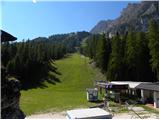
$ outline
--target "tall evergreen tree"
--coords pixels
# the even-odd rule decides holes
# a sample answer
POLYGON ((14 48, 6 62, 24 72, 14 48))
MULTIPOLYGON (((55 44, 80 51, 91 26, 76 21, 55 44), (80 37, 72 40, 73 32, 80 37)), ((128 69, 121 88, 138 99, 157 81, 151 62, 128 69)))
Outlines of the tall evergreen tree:
POLYGON ((98 40, 97 41, 97 46, 96 57, 96 61, 98 68, 99 66, 102 71, 104 74, 107 70, 108 60, 109 58, 110 50, 109 46, 110 47, 109 39, 107 37, 107 40, 105 34, 101 34, 103 35, 100 35, 98 40))
POLYGON ((137 52, 136 47, 136 42, 135 31, 134 33, 131 29, 128 33, 126 41, 126 53, 125 60, 128 67, 128 71, 127 69, 128 73, 127 72, 128 76, 128 79, 134 81, 135 81, 136 77, 135 78, 136 68, 136 61, 137 57, 136 59, 137 55, 136 57, 137 52))
POLYGON ((115 35, 112 39, 111 47, 112 45, 112 51, 110 57, 109 66, 107 67, 109 67, 107 71, 107 79, 108 81, 117 80, 121 80, 122 78, 122 74, 123 70, 122 72, 123 64, 123 56, 121 55, 121 51, 122 47, 121 49, 122 44, 122 40, 121 40, 119 35, 117 32, 116 37, 115 35))
POLYGON ((153 76, 150 65, 149 64, 150 54, 149 56, 148 40, 147 41, 145 33, 139 32, 137 32, 136 35, 136 52, 137 50, 136 55, 136 74, 135 72, 136 80, 139 81, 149 81, 153 79, 153 76))
POLYGON ((151 20, 149 24, 148 37, 149 42, 148 46, 150 50, 151 59, 150 60, 151 66, 153 71, 157 77, 158 80, 159 78, 159 34, 158 23, 154 22, 156 21, 151 20))

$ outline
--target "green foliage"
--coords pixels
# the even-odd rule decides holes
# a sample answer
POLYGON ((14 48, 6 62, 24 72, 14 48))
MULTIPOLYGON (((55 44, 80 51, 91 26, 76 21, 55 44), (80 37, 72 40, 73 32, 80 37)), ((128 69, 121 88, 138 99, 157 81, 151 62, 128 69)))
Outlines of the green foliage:
MULTIPOLYGON (((51 59, 55 60, 63 58, 67 53, 71 53, 77 51, 76 47, 79 47, 82 40, 84 38, 89 35, 89 33, 84 31, 81 32, 55 35, 51 36, 48 38, 43 37, 39 37, 30 41, 30 40, 19 42, 9 43, 9 42, 2 44, 2 62, 5 67, 7 67, 7 72, 8 70, 10 75, 15 76, 21 81, 23 90, 24 89, 28 89, 29 88, 41 86, 41 84, 45 81, 47 76, 50 69, 50 67, 48 63, 51 59)), ((52 78, 52 82, 57 79, 53 77, 55 76, 49 76, 52 78)), ((52 69, 52 71, 56 72, 56 71, 52 69)))
POLYGON ((114 80, 121 80, 123 79, 122 75, 123 77, 124 60, 123 58, 124 56, 123 51, 124 53, 123 48, 124 48, 122 39, 120 39, 120 37, 118 33, 117 34, 116 36, 112 38, 112 51, 110 55, 109 66, 107 73, 107 77, 109 81, 114 80))
POLYGON ((158 23, 156 23, 156 22, 152 20, 153 21, 150 21, 148 33, 148 39, 149 41, 148 46, 150 50, 151 59, 150 60, 151 66, 154 73, 156 74, 158 80, 159 78, 159 32, 158 23))
POLYGON ((159 55, 158 57, 159 51, 159 43, 158 36, 159 32, 158 29, 158 25, 153 21, 151 21, 150 24, 149 28, 148 33, 139 32, 137 31, 133 31, 131 28, 126 34, 122 35, 117 34, 113 36, 110 40, 109 38, 104 36, 105 35, 93 35, 89 37, 86 41, 86 47, 82 48, 83 54, 90 57, 96 64, 106 76, 107 80, 110 81, 114 80, 123 81, 140 81, 153 82, 158 81, 159 77, 158 76, 159 68, 158 70, 159 64, 159 55))
POLYGON ((146 37, 146 34, 141 32, 137 32, 136 35, 136 51, 139 51, 137 52, 136 53, 136 73, 134 73, 136 77, 136 80, 139 81, 148 81, 152 80, 154 82, 155 80, 153 76, 153 71, 152 73, 151 68, 149 64, 150 56, 149 54, 148 41, 146 37))
POLYGON ((54 44, 50 44, 46 41, 28 41, 24 42, 24 41, 19 43, 15 43, 9 44, 9 43, 2 45, 2 54, 4 54, 8 53, 5 57, 5 55, 2 56, 2 63, 5 63, 6 65, 7 71, 8 71, 10 75, 15 76, 21 81, 23 90, 24 89, 26 89, 34 87, 38 87, 44 80, 47 75, 49 70, 48 61, 51 59, 60 59, 67 53, 63 52, 64 46, 60 45, 56 45, 56 48, 54 44), (55 51, 57 51, 57 53, 52 53, 55 51))
POLYGON ((92 35, 94 36, 90 36, 90 37, 87 42, 88 42, 88 56, 93 59, 95 60, 96 59, 96 55, 98 42, 98 35, 92 35))
POLYGON ((128 33, 126 40, 126 54, 125 59, 127 66, 127 74, 128 74, 127 78, 133 81, 136 81, 136 72, 137 74, 136 67, 137 59, 139 59, 137 55, 137 54, 139 51, 137 50, 136 37, 136 32, 135 32, 132 30, 131 29, 128 33))
POLYGON ((109 39, 106 39, 105 34, 101 35, 100 34, 99 39, 97 44, 99 44, 97 46, 96 59, 97 66, 101 68, 101 69, 104 74, 107 70, 108 61, 106 61, 110 58, 108 58, 109 56, 110 50, 108 46, 106 45, 109 45, 109 41, 106 41, 109 39), (107 48, 109 49, 106 49, 107 48))
POLYGON ((4 42, 6 43, 2 44, 1 49, 1 57, 2 63, 5 67, 6 66, 8 62, 11 58, 10 57, 10 52, 9 54, 10 50, 9 42, 4 42))
POLYGON ((58 44, 63 44, 61 45, 65 46, 66 50, 65 48, 65 52, 70 53, 76 52, 77 51, 76 47, 79 47, 81 44, 82 40, 88 36, 89 36, 89 33, 84 31, 80 32, 72 33, 64 34, 60 34, 49 36, 49 37, 48 39, 51 44, 53 43, 57 45, 58 44))
POLYGON ((135 66, 136 60, 136 52, 137 54, 136 47, 136 43, 135 32, 131 31, 130 30, 127 36, 126 45, 126 63, 131 67, 128 69, 135 68, 136 64, 135 66))
POLYGON ((102 73, 106 73, 108 67, 106 66, 108 66, 109 58, 111 50, 110 39, 108 38, 106 38, 105 34, 100 34, 102 35, 97 35, 89 36, 85 41, 86 44, 85 47, 82 47, 83 53, 81 54, 83 54, 90 57, 91 58, 96 62, 96 66, 97 66, 101 69, 102 73))

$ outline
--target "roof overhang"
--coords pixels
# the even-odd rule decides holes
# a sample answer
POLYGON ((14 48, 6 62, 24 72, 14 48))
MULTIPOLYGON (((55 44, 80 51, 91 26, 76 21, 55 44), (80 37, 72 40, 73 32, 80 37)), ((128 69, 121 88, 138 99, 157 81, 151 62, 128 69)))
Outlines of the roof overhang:
POLYGON ((128 84, 121 84, 107 83, 100 83, 100 82, 96 84, 98 87, 104 88, 108 90, 117 90, 128 89, 129 85, 128 87, 128 84))
POLYGON ((6 32, 2 30, 0 30, 1 42, 4 42, 17 40, 17 38, 6 32))

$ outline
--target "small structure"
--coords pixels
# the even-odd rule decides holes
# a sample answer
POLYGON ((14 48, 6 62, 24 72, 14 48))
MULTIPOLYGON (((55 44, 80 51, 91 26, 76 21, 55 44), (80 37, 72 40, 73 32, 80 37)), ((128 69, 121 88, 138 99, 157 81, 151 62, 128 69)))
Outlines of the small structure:
POLYGON ((87 94, 87 100, 90 101, 97 101, 98 99, 98 89, 96 88, 88 88, 87 90, 86 88, 87 94))
POLYGON ((67 113, 66 118, 71 119, 111 119, 112 117, 112 115, 108 112, 100 108, 90 108, 86 109, 82 109, 72 110, 67 111, 67 113))
POLYGON ((108 95, 110 98, 112 95, 112 99, 113 97, 115 101, 117 101, 121 102, 121 97, 120 93, 123 91, 128 89, 128 84, 123 83, 125 84, 117 84, 109 82, 107 83, 108 82, 96 81, 96 86, 99 88, 100 92, 101 93, 102 93, 102 89, 106 90, 105 91, 105 95, 108 95))
POLYGON ((106 90, 106 94, 108 91, 112 92, 112 95, 109 96, 113 96, 117 99, 118 97, 120 100, 121 93, 131 95, 133 95, 139 98, 144 103, 149 103, 153 104, 155 108, 159 108, 159 83, 147 82, 141 82, 125 81, 114 81, 110 82, 96 81, 96 86, 100 89, 100 93, 102 93, 102 88, 106 90))
POLYGON ((126 93, 124 94, 137 95, 140 97, 141 96, 140 93, 141 91, 137 89, 136 90, 136 86, 137 86, 142 83, 149 83, 147 82, 140 82, 126 81, 112 81, 111 83, 119 85, 124 84, 128 84, 128 90, 127 88, 124 92, 126 93))
POLYGON ((126 92, 126 94, 134 95, 138 97, 142 100, 142 102, 146 103, 150 103, 154 105, 155 108, 159 108, 159 83, 147 82, 141 82, 125 81, 112 81, 111 83, 119 85, 126 84, 128 84, 129 87, 128 88, 125 92, 126 92))
POLYGON ((147 102, 151 102, 154 106, 155 108, 159 108, 159 83, 143 83, 139 84, 137 87, 136 85, 136 89, 142 90, 141 91, 141 99, 145 101, 147 104, 147 102))

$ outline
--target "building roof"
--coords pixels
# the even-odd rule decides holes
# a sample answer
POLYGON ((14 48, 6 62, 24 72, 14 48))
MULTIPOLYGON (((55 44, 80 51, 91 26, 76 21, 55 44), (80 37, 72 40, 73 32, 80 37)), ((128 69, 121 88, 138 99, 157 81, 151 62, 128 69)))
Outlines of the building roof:
POLYGON ((4 42, 17 40, 17 38, 6 32, 2 30, 0 30, 1 42, 4 42))
POLYGON ((124 84, 128 84, 129 86, 129 88, 135 89, 134 88, 142 83, 149 83, 147 82, 140 82, 126 81, 113 81, 110 83, 113 83, 119 85, 124 84))
POLYGON ((137 89, 150 90, 155 91, 159 91, 159 83, 142 83, 137 86, 136 87, 137 89))
POLYGON ((157 82, 141 82, 127 81, 114 81, 110 82, 100 81, 95 81, 97 86, 98 86, 108 89, 108 88, 115 89, 126 89, 128 85, 128 88, 133 89, 141 89, 146 90, 159 91, 159 83, 157 82))
POLYGON ((125 83, 118 84, 109 82, 109 83, 102 82, 98 82, 97 81, 96 86, 102 87, 100 88, 104 88, 110 90, 115 90, 128 89, 129 85, 125 83))
POLYGON ((89 92, 98 91, 98 89, 96 88, 87 88, 86 91, 89 92))
POLYGON ((148 90, 159 91, 159 83, 145 82, 140 82, 126 81, 113 81, 110 83, 113 83, 119 85, 124 84, 128 84, 129 86, 129 88, 134 89, 141 89, 148 90))

